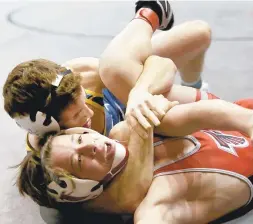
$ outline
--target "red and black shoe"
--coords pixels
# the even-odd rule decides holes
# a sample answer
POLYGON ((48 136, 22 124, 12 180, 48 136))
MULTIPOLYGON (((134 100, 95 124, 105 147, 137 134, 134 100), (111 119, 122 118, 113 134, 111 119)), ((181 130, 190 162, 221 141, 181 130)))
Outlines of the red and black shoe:
POLYGON ((136 14, 140 8, 148 8, 152 10, 156 13, 159 18, 159 25, 160 25, 158 29, 161 30, 168 30, 172 28, 174 24, 174 15, 168 0, 140 0, 136 2, 136 6, 135 8, 136 14))

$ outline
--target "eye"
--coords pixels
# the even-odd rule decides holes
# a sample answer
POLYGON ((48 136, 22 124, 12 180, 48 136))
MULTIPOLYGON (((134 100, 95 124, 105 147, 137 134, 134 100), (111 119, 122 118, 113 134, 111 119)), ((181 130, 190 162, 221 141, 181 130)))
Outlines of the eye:
POLYGON ((81 134, 78 138, 78 144, 81 144, 82 142, 82 136, 81 134))
POLYGON ((82 159, 82 155, 78 155, 78 164, 80 171, 81 169, 82 159))

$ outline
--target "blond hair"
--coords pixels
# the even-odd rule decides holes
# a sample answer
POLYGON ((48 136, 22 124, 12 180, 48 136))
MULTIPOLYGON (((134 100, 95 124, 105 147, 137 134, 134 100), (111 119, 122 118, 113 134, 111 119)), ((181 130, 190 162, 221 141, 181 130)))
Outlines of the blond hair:
POLYGON ((33 151, 29 152, 22 162, 18 165, 19 171, 16 183, 17 186, 21 195, 27 195, 31 197, 36 203, 43 206, 57 208, 58 206, 57 202, 48 194, 49 188, 48 190, 47 185, 53 180, 57 182, 58 179, 59 181, 59 177, 65 177, 69 175, 66 171, 58 168, 53 168, 51 164, 50 155, 52 147, 51 148, 51 143, 54 136, 62 135, 62 132, 59 133, 49 133, 40 139, 39 144, 41 148, 40 153, 33 151))

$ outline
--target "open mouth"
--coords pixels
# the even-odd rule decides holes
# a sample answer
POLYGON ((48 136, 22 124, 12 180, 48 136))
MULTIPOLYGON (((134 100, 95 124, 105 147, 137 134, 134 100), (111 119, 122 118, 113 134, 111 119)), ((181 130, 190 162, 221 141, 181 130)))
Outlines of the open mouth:
POLYGON ((91 119, 89 118, 83 126, 85 128, 90 128, 91 126, 91 119))
POLYGON ((113 156, 114 152, 115 152, 115 148, 114 144, 106 142, 105 145, 105 157, 108 158, 112 156, 113 156))

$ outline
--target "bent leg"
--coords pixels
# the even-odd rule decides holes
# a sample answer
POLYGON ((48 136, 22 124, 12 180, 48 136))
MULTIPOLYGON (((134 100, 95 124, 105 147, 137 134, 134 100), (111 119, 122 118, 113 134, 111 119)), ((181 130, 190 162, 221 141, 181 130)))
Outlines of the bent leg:
POLYGON ((163 28, 163 24, 168 23, 169 25, 173 17, 166 17, 162 14, 166 11, 166 13, 172 15, 169 7, 159 9, 159 7, 166 7, 159 1, 137 1, 143 6, 137 12, 135 18, 112 40, 103 53, 100 60, 99 70, 100 76, 103 82, 118 98, 122 99, 124 98, 123 94, 127 96, 135 84, 141 73, 142 73, 144 64, 147 58, 152 55, 152 47, 151 40, 153 33, 158 27, 163 28), (114 84, 118 82, 118 86, 114 84), (118 89, 120 84, 120 90, 118 89))
POLYGON ((152 41, 152 52, 157 55, 163 57, 169 58, 173 60, 180 72, 182 80, 186 85, 191 83, 193 84, 200 80, 204 61, 205 53, 210 45, 211 41, 211 31, 209 26, 206 22, 197 20, 183 23, 172 28, 171 30, 158 33, 158 34, 153 36, 152 41))

